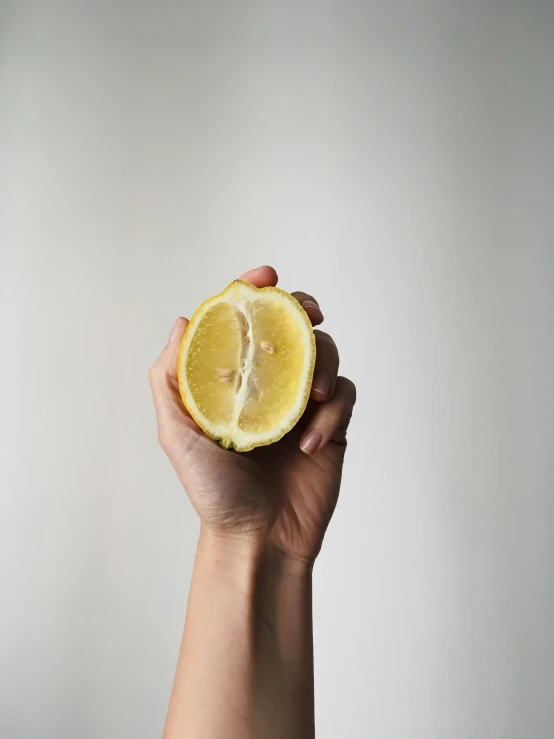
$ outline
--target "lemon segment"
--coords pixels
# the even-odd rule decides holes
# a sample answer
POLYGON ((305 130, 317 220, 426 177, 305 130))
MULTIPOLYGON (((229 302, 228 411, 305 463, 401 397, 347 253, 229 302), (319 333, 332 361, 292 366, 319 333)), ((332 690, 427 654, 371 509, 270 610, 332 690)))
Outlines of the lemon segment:
POLYGON ((295 314, 284 309, 280 303, 262 298, 252 304, 251 316, 253 333, 256 345, 251 372, 252 393, 247 400, 239 417, 238 424, 243 431, 257 434, 268 431, 278 425, 293 405, 300 389, 305 352, 302 340, 302 332, 295 314), (255 391, 262 389, 260 393, 255 391))
POLYGON ((238 368, 241 345, 240 329, 236 317, 236 311, 230 303, 221 302, 210 308, 200 322, 191 342, 187 356, 186 373, 190 393, 195 400, 200 413, 211 423, 228 424, 232 421, 235 402, 234 384, 233 379, 238 368), (228 369, 232 371, 228 374, 223 374, 217 370, 228 369))
POLYGON ((178 365, 179 387, 184 404, 198 425, 210 436, 218 440, 225 448, 233 447, 239 451, 247 451, 257 446, 269 444, 279 439, 293 427, 303 413, 309 396, 315 359, 315 340, 308 316, 296 300, 283 290, 271 287, 259 289, 240 281, 234 281, 225 291, 202 304, 192 317, 181 344, 178 365))

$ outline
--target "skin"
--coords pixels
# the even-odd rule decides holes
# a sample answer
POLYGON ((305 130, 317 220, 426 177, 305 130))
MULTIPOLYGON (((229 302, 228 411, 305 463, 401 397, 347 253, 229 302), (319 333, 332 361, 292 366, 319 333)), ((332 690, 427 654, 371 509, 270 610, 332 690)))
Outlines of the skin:
MULTIPOLYGON (((223 449, 200 430, 188 414, 180 398, 177 377, 177 355, 188 319, 178 318, 165 348, 149 373, 157 418, 159 439, 201 520, 201 528, 182 645, 163 739, 187 738, 232 739, 245 737, 307 739, 314 736, 311 583, 312 568, 337 501, 346 446, 346 431, 355 401, 355 387, 351 381, 338 375, 339 357, 335 343, 326 332, 315 330, 317 355, 310 402, 301 422, 279 442, 242 454, 223 449)), ((269 266, 245 272, 240 278, 258 287, 277 285, 277 273, 269 266)), ((324 321, 317 301, 305 292, 292 293, 303 306, 315 327, 324 321)))

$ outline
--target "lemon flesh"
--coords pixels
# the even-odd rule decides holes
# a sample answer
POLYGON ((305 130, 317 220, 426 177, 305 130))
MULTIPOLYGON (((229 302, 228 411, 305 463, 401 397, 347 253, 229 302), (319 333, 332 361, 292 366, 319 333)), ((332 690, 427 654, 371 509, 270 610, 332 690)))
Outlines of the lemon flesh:
POLYGON ((196 422, 209 436, 220 441, 222 446, 244 451, 277 441, 294 426, 304 411, 309 396, 315 359, 315 340, 308 316, 296 300, 285 291, 272 287, 258 289, 241 281, 235 281, 219 295, 204 302, 191 318, 181 345, 178 364, 179 387, 184 404, 196 422))

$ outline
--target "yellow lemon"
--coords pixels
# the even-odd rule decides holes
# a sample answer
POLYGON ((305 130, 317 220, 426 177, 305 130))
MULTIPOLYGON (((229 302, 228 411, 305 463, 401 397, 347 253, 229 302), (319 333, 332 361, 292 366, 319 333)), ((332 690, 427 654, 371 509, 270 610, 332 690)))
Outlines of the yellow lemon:
POLYGON ((218 440, 223 447, 245 451, 277 441, 295 425, 304 411, 309 397, 315 359, 315 339, 309 318, 298 302, 289 293, 274 287, 258 288, 237 279, 220 294, 204 302, 193 315, 184 335, 179 351, 178 370, 179 387, 183 402, 194 420, 210 437, 218 440))

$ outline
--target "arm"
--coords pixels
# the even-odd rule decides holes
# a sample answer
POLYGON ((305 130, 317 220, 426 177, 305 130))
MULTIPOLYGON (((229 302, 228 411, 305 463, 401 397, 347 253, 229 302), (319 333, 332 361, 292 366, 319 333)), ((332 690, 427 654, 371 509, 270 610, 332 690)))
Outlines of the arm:
POLYGON ((311 583, 311 565, 248 542, 231 545, 203 530, 200 537, 193 575, 184 634, 163 739, 190 737, 241 739, 249 737, 307 739, 314 736, 311 583))
MULTIPOLYGON (((338 374, 338 350, 331 336, 316 329, 316 360, 310 403, 298 425, 277 443, 241 455, 221 448, 198 428, 181 403, 176 372, 178 351, 187 323, 183 317, 176 322, 166 346, 150 373, 160 441, 201 520, 201 532, 195 564, 183 638, 163 739, 310 739, 314 737, 311 571, 338 498, 346 441, 346 430, 355 400, 354 383, 338 374)), ((260 287, 277 283, 275 270, 265 267, 245 273, 241 278, 260 287)), ((311 295, 293 293, 315 326, 324 320, 318 305, 311 295)))

